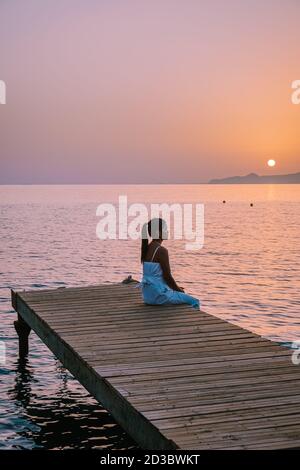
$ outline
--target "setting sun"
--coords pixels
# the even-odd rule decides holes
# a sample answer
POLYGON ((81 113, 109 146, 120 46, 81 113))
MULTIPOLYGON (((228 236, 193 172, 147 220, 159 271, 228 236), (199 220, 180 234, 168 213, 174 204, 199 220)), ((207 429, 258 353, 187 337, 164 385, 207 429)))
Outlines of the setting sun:
POLYGON ((269 167, 274 167, 276 165, 276 161, 272 159, 269 159, 267 163, 269 167))

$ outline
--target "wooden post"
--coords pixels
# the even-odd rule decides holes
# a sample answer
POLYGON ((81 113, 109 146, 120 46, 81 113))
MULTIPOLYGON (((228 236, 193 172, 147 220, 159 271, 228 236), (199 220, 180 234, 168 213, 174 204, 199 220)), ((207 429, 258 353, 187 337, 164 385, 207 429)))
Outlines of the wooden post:
POLYGON ((28 339, 31 329, 19 314, 18 315, 18 320, 14 321, 14 326, 17 333, 19 337, 19 355, 20 359, 23 359, 28 354, 29 346, 28 339))
MULTIPOLYGON (((14 326, 19 338, 19 356, 21 359, 25 357, 28 353, 29 347, 29 342, 28 340, 31 329, 27 323, 24 320, 19 313, 18 314, 18 320, 14 321, 14 326)), ((18 312, 18 297, 18 293, 11 289, 11 293, 12 305, 15 311, 18 312)))
POLYGON ((28 353, 29 349, 29 342, 28 340, 31 329, 18 313, 18 320, 14 321, 14 326, 19 338, 19 356, 21 359, 25 357, 28 353))

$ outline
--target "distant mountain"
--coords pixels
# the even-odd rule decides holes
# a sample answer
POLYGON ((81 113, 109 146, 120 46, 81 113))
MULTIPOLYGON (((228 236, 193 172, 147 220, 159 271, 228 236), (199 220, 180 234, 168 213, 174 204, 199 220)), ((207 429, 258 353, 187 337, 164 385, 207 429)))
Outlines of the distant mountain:
POLYGON ((245 176, 236 176, 219 179, 213 179, 209 181, 209 184, 271 184, 300 184, 300 172, 297 173, 284 175, 270 175, 260 176, 254 173, 251 173, 245 176))

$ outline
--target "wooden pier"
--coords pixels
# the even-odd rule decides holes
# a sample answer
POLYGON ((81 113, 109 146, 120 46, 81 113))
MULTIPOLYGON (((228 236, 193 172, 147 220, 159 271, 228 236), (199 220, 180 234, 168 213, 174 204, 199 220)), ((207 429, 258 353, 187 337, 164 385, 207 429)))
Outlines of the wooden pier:
POLYGON ((12 303, 19 316, 16 327, 20 340, 20 355, 27 354, 27 339, 31 328, 35 332, 61 362, 78 380, 111 414, 143 449, 268 449, 300 448, 300 366, 292 365, 292 351, 239 327, 188 306, 147 306, 143 304, 140 291, 131 284, 113 284, 97 286, 16 292, 12 291, 12 303))

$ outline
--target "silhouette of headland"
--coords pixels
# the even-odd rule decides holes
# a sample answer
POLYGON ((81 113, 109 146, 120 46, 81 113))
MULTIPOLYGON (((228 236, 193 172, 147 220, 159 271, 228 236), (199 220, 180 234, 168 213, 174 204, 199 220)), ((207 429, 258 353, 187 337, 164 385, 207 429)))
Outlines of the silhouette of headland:
POLYGON ((263 175, 261 176, 255 173, 251 173, 247 175, 243 176, 236 176, 218 179, 213 179, 209 181, 209 184, 300 184, 300 172, 296 173, 283 175, 263 175))

